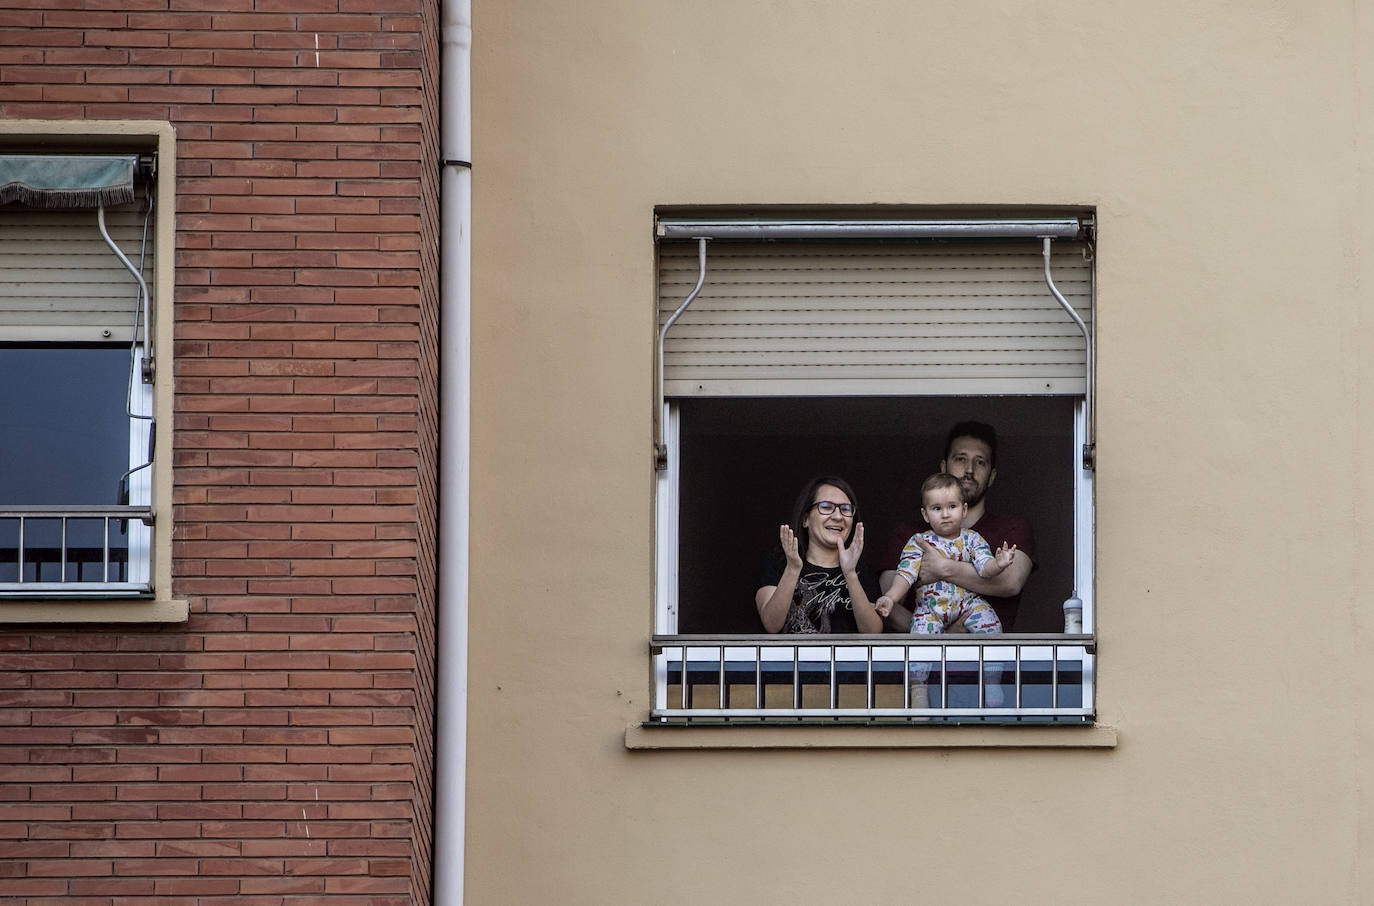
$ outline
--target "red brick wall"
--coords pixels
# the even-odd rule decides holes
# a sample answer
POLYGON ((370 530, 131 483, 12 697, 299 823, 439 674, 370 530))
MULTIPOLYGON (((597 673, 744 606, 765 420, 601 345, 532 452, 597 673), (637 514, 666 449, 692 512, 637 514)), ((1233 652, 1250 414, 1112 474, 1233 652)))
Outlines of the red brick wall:
POLYGON ((77 903, 423 903, 429 898, 433 696, 437 278, 436 4, 417 0, 23 0, 0 12, 0 115, 9 118, 170 120, 178 132, 174 593, 190 598, 190 623, 164 627, 0 628, 0 900, 77 903))

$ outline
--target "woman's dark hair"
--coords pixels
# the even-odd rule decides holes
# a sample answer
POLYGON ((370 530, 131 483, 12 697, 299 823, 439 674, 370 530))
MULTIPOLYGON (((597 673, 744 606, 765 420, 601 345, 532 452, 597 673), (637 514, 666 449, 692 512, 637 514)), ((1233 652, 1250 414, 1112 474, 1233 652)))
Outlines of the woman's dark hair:
POLYGON ((809 532, 806 526, 807 517, 817 491, 823 485, 833 486, 846 495, 854 508, 854 514, 849 532, 844 539, 847 545, 851 540, 860 515, 858 500, 851 486, 843 479, 833 476, 822 476, 814 479, 806 485, 796 499, 791 526, 798 541, 798 551, 803 561, 806 561, 809 544, 809 532))

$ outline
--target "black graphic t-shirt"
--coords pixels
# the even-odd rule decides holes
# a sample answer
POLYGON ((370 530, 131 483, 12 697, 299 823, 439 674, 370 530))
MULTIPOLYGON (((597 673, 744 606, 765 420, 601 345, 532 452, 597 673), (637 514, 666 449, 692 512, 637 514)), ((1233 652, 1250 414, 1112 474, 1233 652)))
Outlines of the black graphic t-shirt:
MULTIPOLYGON (((842 570, 838 567, 824 567, 805 562, 781 632, 800 634, 827 633, 853 633, 859 631, 853 612, 853 604, 842 570)), ((758 587, 776 586, 780 581, 786 566, 786 558, 779 548, 772 551, 762 566, 758 587)), ((861 585, 871 601, 876 600, 878 589, 873 577, 861 570, 859 576, 861 585)))

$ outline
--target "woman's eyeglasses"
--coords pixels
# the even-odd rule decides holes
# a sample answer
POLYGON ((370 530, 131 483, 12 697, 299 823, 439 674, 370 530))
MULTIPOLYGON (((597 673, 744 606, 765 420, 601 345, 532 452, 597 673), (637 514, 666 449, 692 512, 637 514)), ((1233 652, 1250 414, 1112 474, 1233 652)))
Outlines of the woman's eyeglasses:
POLYGON ((823 515, 832 515, 837 509, 843 517, 852 517, 855 512, 855 507, 849 503, 838 504, 831 501, 821 500, 810 505, 823 515))

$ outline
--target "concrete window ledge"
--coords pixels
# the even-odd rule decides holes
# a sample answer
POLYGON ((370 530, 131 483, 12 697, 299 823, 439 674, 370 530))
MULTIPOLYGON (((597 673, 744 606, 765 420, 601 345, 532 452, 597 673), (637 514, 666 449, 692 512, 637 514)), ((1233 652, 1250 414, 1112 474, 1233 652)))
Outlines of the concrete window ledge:
POLYGON ((0 600, 0 625, 28 623, 185 623, 188 619, 188 600, 182 599, 83 600, 52 599, 44 601, 24 600, 0 600))
POLYGON ((625 747, 630 750, 732 749, 783 749, 1030 748, 1111 749, 1117 746, 1117 730, 1110 727, 1043 726, 939 727, 900 726, 884 727, 862 726, 644 726, 638 724, 625 729, 625 747))

